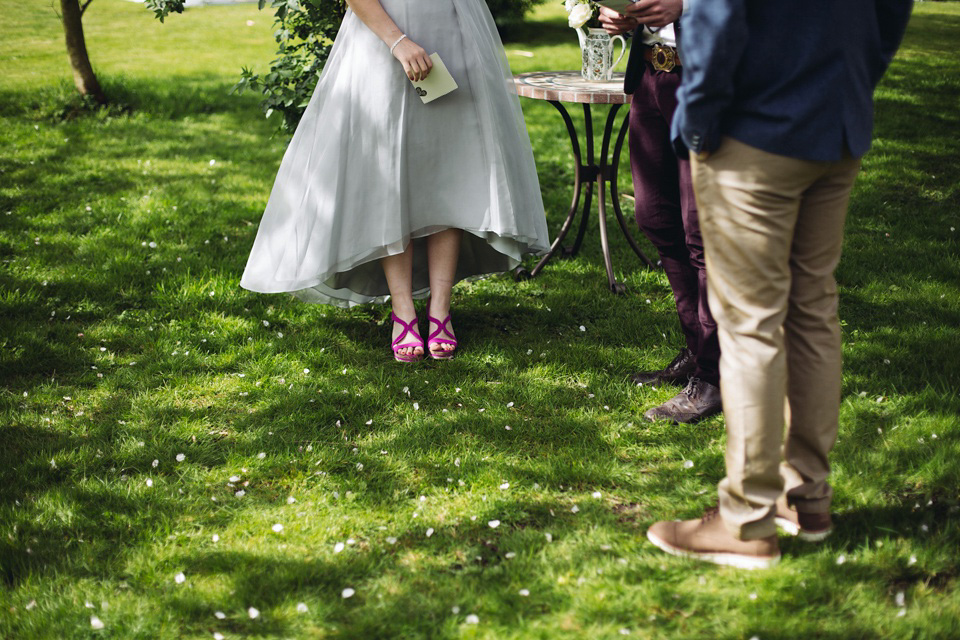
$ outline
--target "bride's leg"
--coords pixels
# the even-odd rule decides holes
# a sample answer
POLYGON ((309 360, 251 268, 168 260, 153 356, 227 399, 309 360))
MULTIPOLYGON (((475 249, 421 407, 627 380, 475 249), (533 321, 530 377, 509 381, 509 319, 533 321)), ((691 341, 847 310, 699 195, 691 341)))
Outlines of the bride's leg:
MULTIPOLYGON (((448 316, 451 298, 451 291, 458 261, 463 231, 459 229, 449 229, 432 235, 427 238, 427 247, 429 267, 430 293, 429 315, 442 321, 448 316)), ((451 344, 437 343, 430 347, 433 352, 451 351, 456 347, 451 344)), ((447 327, 452 331, 452 325, 447 327)), ((445 338, 450 336, 440 335, 445 338)))
MULTIPOLYGON (((412 294, 413 241, 411 241, 403 253, 386 257, 381 260, 391 297, 393 313, 402 320, 408 323, 415 319, 416 315, 412 294)), ((423 354, 423 347, 401 349, 398 353, 406 356, 423 354)), ((395 322, 393 326, 392 340, 394 340, 402 333, 403 328, 395 322)), ((408 334, 407 338, 410 339, 414 337, 408 334)))

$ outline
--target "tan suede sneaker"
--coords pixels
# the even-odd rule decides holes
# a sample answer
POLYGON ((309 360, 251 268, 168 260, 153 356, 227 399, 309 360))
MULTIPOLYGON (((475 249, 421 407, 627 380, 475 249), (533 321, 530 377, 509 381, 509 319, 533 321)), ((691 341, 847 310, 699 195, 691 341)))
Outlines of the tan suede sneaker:
POLYGON ((658 522, 651 526, 647 533, 648 539, 662 550, 674 555, 745 569, 761 569, 770 568, 778 564, 781 556, 776 536, 753 540, 739 540, 727 531, 716 507, 707 510, 701 519, 688 521, 658 522))
POLYGON ((776 514, 775 521, 778 527, 787 534, 808 542, 818 542, 824 540, 832 533, 833 527, 830 513, 813 513, 799 512, 789 506, 787 502, 786 495, 782 495, 776 502, 776 514))

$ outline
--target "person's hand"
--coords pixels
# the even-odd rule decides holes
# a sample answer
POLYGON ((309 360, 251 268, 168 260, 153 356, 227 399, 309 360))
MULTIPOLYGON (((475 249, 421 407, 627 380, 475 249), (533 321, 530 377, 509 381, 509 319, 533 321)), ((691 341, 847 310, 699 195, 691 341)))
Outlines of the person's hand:
POLYGON ((600 7, 599 18, 601 25, 609 35, 614 36, 623 34, 634 30, 639 26, 639 22, 634 18, 623 15, 607 7, 600 7))
POLYGON ((671 24, 680 18, 683 8, 683 0, 638 0, 625 9, 625 14, 641 23, 651 27, 661 27, 671 24))
POLYGON ((396 59, 400 61, 408 78, 412 81, 419 81, 425 79, 429 74, 433 65, 432 61, 429 56, 423 48, 408 38, 404 38, 395 48, 393 54, 396 59))

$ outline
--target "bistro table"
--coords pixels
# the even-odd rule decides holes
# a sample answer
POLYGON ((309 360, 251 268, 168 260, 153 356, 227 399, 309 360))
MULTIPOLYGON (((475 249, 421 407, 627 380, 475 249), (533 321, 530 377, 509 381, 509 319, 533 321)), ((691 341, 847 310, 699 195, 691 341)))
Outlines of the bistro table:
POLYGON ((623 73, 616 73, 611 82, 592 82, 583 79, 579 71, 549 71, 519 74, 513 78, 518 96, 550 102, 559 112, 564 122, 571 142, 574 159, 573 200, 567 216, 549 251, 530 272, 520 267, 515 273, 517 279, 536 277, 551 258, 558 254, 562 257, 573 257, 581 248, 591 210, 594 184, 598 191, 600 241, 610 290, 618 295, 626 292, 625 285, 617 281, 614 275, 606 225, 606 195, 609 188, 613 210, 622 231, 632 249, 648 267, 655 267, 639 247, 628 229, 619 204, 617 181, 620 155, 628 129, 628 118, 624 117, 610 157, 610 146, 620 107, 630 102, 631 96, 623 93, 623 73), (610 104, 604 130, 599 164, 595 161, 593 123, 591 108, 593 104, 610 104), (577 130, 563 102, 583 104, 585 128, 586 162, 583 157, 577 130), (578 231, 572 247, 567 247, 562 244, 574 224, 579 209, 581 213, 578 231), (585 202, 581 211, 579 207, 584 184, 586 188, 585 202))

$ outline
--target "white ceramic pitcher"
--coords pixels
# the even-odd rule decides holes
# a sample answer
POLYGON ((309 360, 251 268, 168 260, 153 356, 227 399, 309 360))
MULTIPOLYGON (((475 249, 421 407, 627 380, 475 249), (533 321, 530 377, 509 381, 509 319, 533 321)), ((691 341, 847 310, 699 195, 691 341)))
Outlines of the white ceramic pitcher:
POLYGON ((583 64, 581 72, 584 79, 591 81, 611 81, 613 70, 622 59, 626 50, 626 40, 621 36, 611 36, 603 29, 595 28, 585 29, 576 29, 580 42, 583 64), (613 60, 614 43, 617 39, 621 45, 620 56, 613 60))

